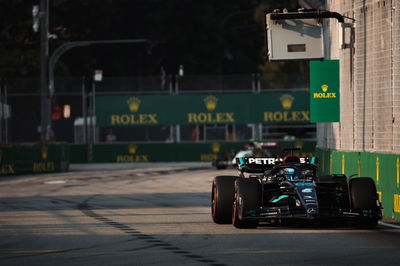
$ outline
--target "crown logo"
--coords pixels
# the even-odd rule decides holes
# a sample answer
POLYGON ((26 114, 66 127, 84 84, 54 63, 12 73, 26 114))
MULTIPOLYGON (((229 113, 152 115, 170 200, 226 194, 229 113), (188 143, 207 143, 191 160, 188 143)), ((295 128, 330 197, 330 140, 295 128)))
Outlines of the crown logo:
POLYGON ((303 142, 299 141, 295 141, 294 144, 294 148, 301 149, 303 148, 303 142))
POLYGON ((41 156, 43 160, 46 160, 48 156, 48 148, 46 146, 42 146, 41 151, 41 156))
POLYGON ((214 96, 208 96, 204 98, 204 102, 207 109, 207 110, 211 111, 215 110, 217 105, 218 99, 214 96))
POLYGON ((321 88, 323 92, 327 92, 328 90, 328 85, 325 84, 321 86, 321 88))
POLYGON ((220 150, 220 144, 218 143, 213 143, 212 148, 212 150, 214 153, 218 153, 220 150))
POLYGON ((127 103, 131 112, 135 112, 138 111, 138 110, 140 106, 141 101, 140 99, 135 97, 132 97, 128 99, 127 103))
POLYGON ((288 94, 285 94, 280 97, 280 100, 283 108, 286 109, 286 110, 291 108, 294 100, 294 97, 292 95, 288 94))
POLYGON ((137 150, 137 149, 136 145, 132 144, 131 143, 128 147, 128 150, 130 154, 135 154, 137 150))

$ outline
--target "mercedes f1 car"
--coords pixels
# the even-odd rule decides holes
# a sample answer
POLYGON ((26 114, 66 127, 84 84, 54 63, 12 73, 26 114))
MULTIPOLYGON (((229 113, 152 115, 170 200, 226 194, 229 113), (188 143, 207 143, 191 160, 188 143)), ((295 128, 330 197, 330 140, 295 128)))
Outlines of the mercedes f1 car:
POLYGON ((253 142, 253 143, 245 145, 243 150, 240 150, 236 153, 233 151, 229 153, 222 151, 216 153, 216 159, 212 162, 212 166, 216 167, 216 169, 225 169, 231 166, 236 167, 237 165, 237 159, 243 157, 260 157, 271 156, 271 152, 270 149, 275 147, 279 144, 276 142, 253 142))
POLYGON ((276 158, 238 158, 238 164, 239 176, 218 176, 213 179, 211 200, 211 209, 213 221, 218 224, 231 223, 238 228, 255 228, 262 222, 273 223, 297 220, 311 220, 316 222, 337 220, 344 221, 350 221, 355 227, 364 228, 374 228, 382 217, 382 207, 376 190, 376 186, 373 179, 368 177, 359 177, 349 178, 345 175, 339 174, 324 176, 317 176, 316 158, 300 158, 293 155, 289 155, 282 159, 276 158))

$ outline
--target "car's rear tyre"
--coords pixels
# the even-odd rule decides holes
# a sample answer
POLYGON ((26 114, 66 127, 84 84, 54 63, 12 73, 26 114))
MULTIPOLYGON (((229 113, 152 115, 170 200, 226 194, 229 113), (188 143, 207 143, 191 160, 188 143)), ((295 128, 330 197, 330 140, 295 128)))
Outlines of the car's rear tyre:
MULTIPOLYGON (((378 208, 377 203, 377 194, 376 187, 375 183, 373 179, 368 177, 361 178, 356 178, 350 179, 349 184, 351 204, 352 211, 357 211, 362 213, 364 211, 369 211, 376 212, 378 208)), ((377 226, 378 222, 378 217, 374 216, 370 217, 361 217, 353 221, 353 226, 361 228, 373 228, 377 226)))
POLYGON ((226 163, 228 160, 228 155, 226 153, 222 152, 218 152, 216 155, 215 166, 216 164, 216 169, 218 170, 222 169, 226 169, 227 168, 227 164, 226 163))
POLYGON ((245 217, 249 214, 248 212, 259 208, 261 203, 261 187, 258 179, 237 178, 235 182, 235 197, 233 205, 232 220, 232 224, 237 228, 254 228, 258 226, 258 220, 246 220, 245 217))
POLYGON ((216 169, 218 170, 227 169, 227 163, 226 165, 225 161, 216 161, 216 169))
POLYGON ((235 176, 216 176, 213 181, 211 197, 211 211, 212 217, 214 222, 218 224, 227 224, 231 223, 232 211, 232 206, 234 198, 234 182, 237 177, 235 176))

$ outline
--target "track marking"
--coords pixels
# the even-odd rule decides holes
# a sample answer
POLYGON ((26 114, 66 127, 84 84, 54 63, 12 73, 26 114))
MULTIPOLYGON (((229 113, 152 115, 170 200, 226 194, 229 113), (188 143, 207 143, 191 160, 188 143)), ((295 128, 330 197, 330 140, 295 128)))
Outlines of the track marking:
POLYGON ((387 223, 379 221, 378 224, 383 226, 396 229, 400 229, 400 226, 398 225, 387 223))
POLYGON ((67 182, 66 180, 56 180, 52 181, 45 181, 44 184, 63 184, 67 182))
POLYGON ((215 260, 204 257, 200 255, 194 254, 192 252, 183 250, 182 249, 164 241, 150 235, 142 233, 136 229, 117 222, 111 220, 100 215, 93 211, 87 203, 89 199, 77 205, 78 209, 84 214, 97 220, 103 223, 113 227, 120 230, 125 233, 135 238, 146 242, 152 244, 149 248, 153 247, 157 247, 175 254, 180 255, 186 258, 192 259, 198 262, 207 263, 211 266, 228 266, 225 264, 218 264, 215 260))

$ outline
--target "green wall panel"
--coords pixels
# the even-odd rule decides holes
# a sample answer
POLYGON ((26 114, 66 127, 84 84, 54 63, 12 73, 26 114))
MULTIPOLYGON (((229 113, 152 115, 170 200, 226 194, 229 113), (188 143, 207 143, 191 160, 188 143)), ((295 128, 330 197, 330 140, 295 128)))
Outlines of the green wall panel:
POLYGON ((70 147, 70 163, 80 163, 87 162, 88 158, 87 150, 88 151, 87 145, 81 144, 71 144, 70 147))
POLYGON ((331 155, 332 156, 331 161, 331 166, 330 170, 332 173, 336 173, 341 174, 342 172, 342 154, 338 152, 332 152, 331 155))
POLYGON ((349 176, 354 175, 358 175, 358 167, 359 153, 343 152, 344 160, 342 160, 342 162, 344 165, 344 173, 347 173, 349 176))
POLYGON ((69 145, 65 144, 21 144, 15 145, 0 146, 0 175, 15 175, 33 173, 44 173, 53 172, 68 171, 69 167, 69 145))
POLYGON ((342 173, 343 157, 344 159, 344 173, 348 176, 360 172, 360 177, 370 177, 375 180, 382 204, 384 208, 384 216, 390 218, 400 220, 400 155, 394 154, 389 154, 362 152, 346 152, 317 149, 316 153, 319 158, 319 175, 328 174, 330 169, 325 166, 329 164, 330 156, 332 156, 332 169, 333 173, 342 173), (397 197, 397 201, 393 200, 397 197))

